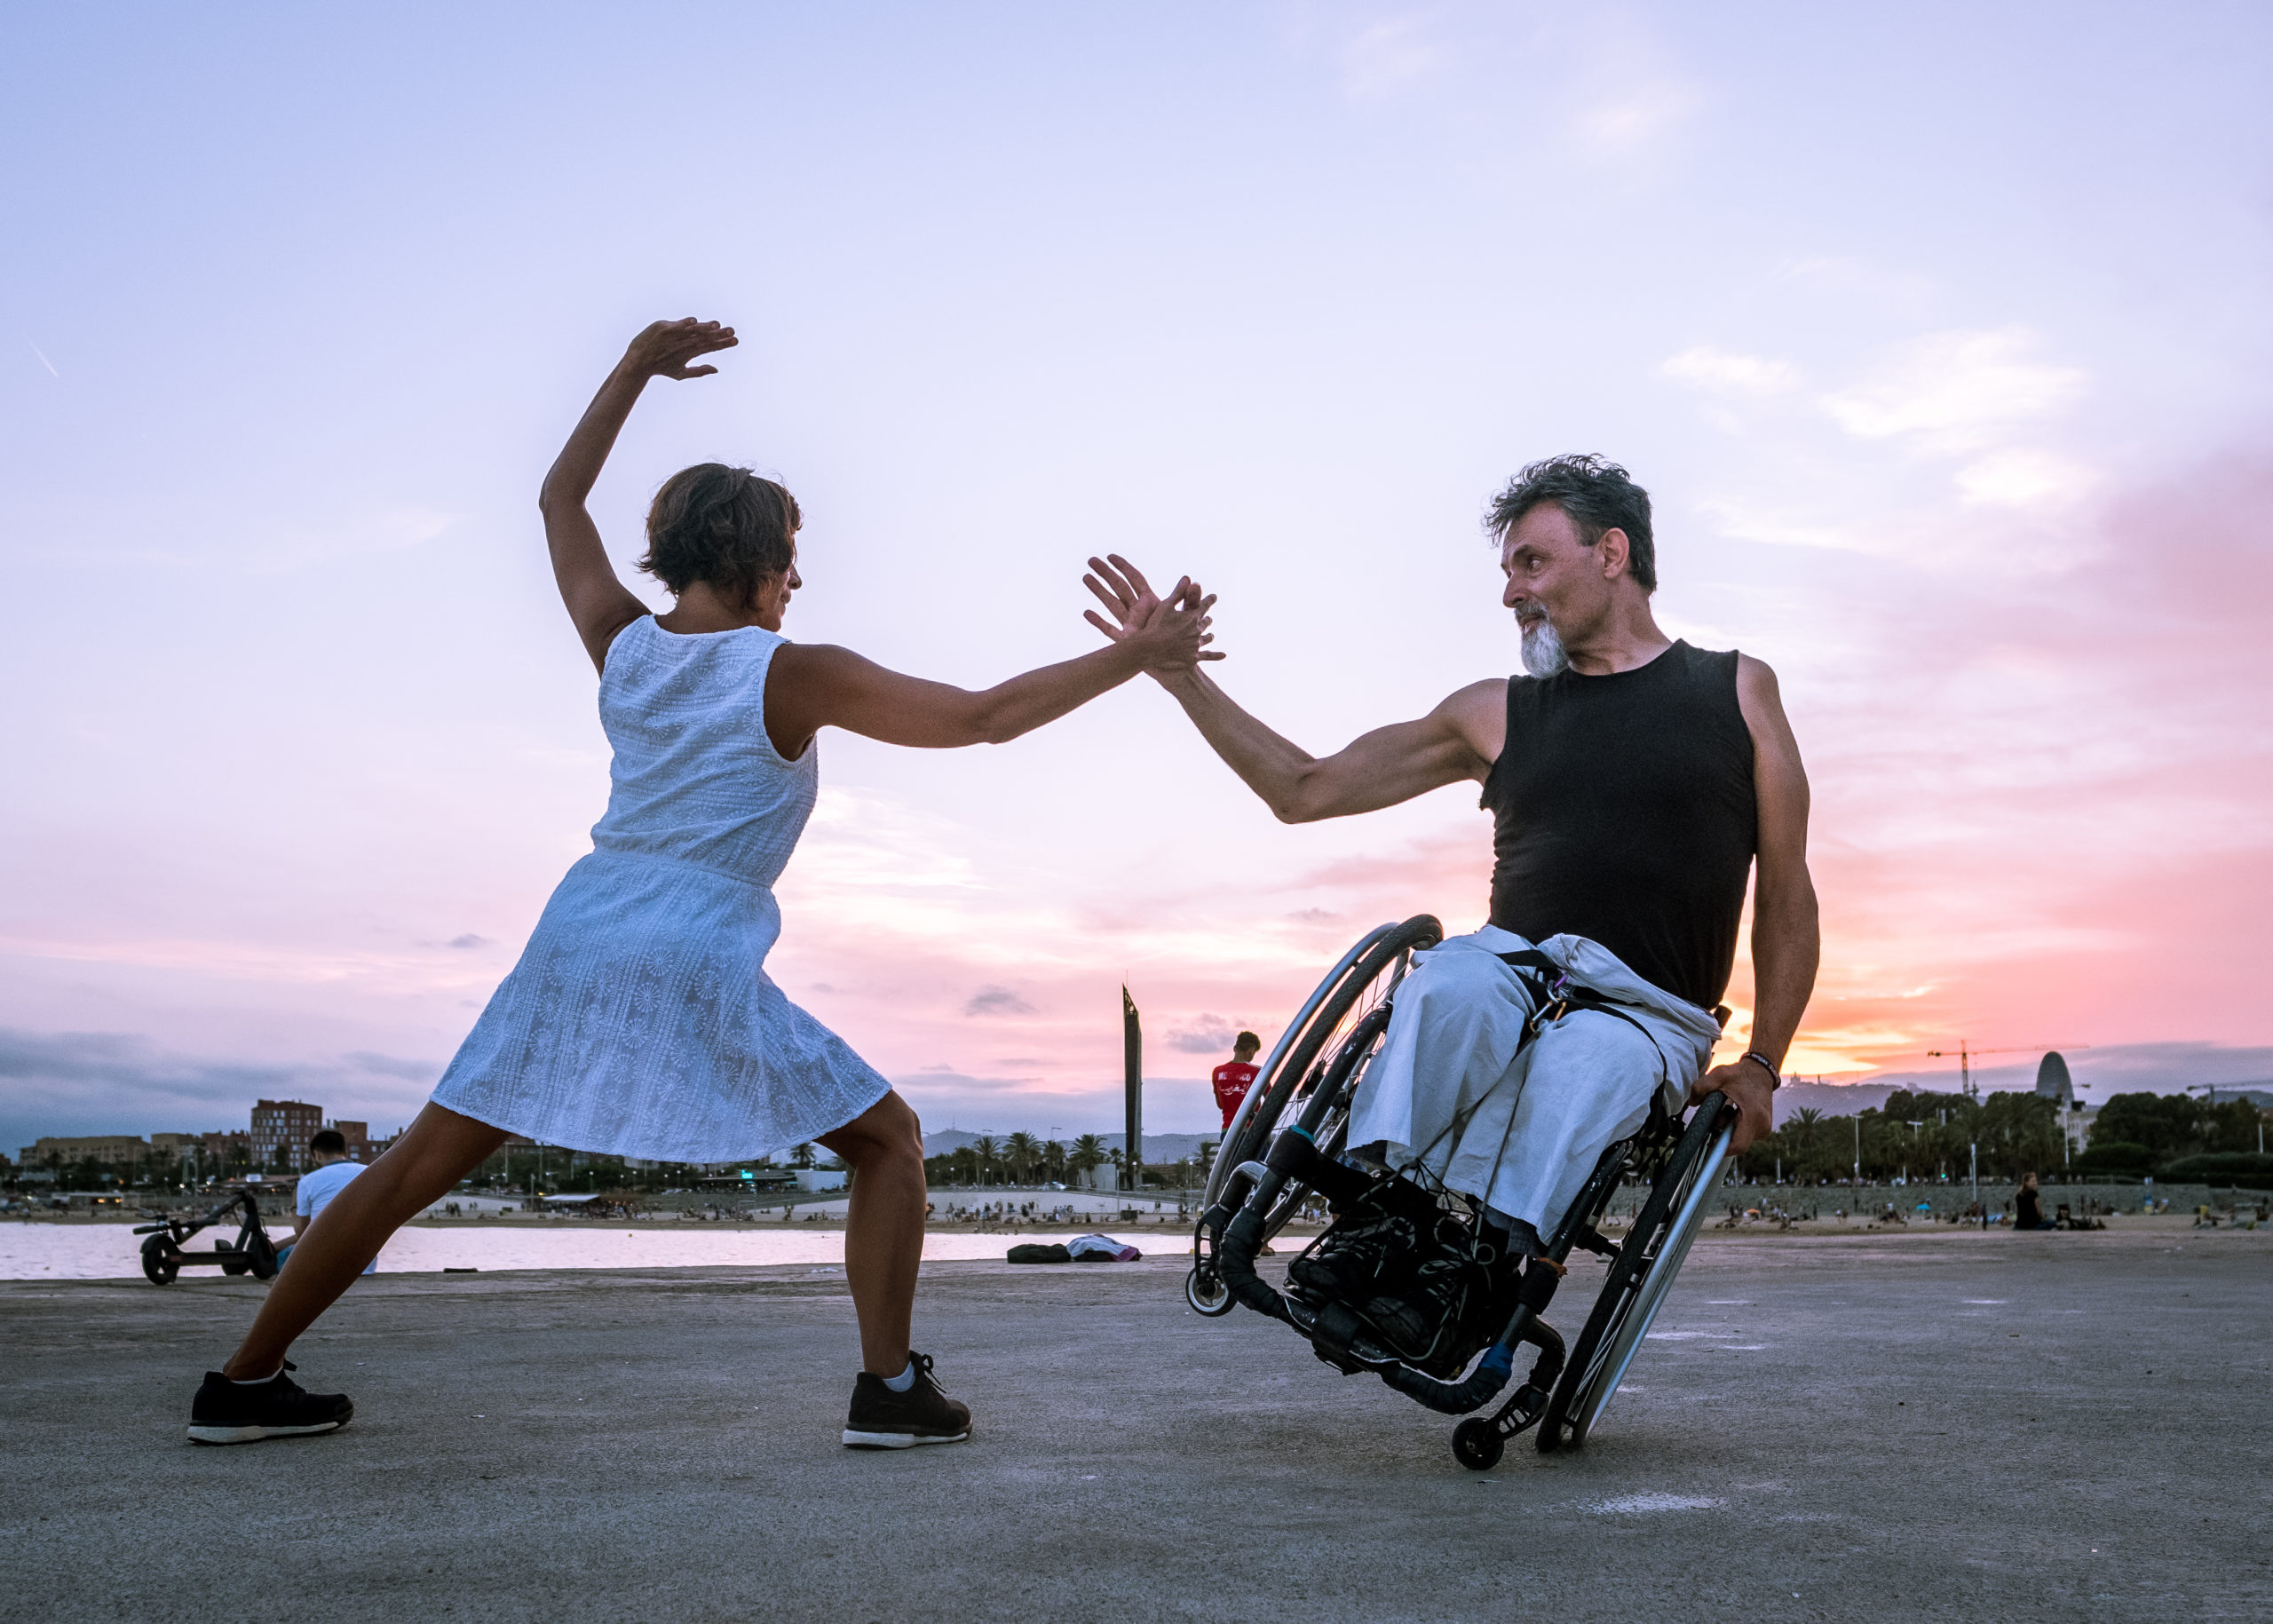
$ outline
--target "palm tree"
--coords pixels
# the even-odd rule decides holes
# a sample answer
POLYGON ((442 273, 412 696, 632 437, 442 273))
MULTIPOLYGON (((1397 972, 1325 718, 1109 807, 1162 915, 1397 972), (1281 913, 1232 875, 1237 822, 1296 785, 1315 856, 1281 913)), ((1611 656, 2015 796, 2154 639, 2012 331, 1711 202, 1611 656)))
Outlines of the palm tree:
POLYGON ((971 1146, 984 1183, 990 1180, 999 1163, 1000 1153, 994 1140, 990 1137, 980 1137, 971 1146))
POLYGON ((790 1164, 795 1168, 812 1168, 815 1164, 814 1148, 810 1143, 802 1143, 796 1145, 791 1153, 790 1164))
POLYGON ((1005 1152, 1013 1183, 1027 1184, 1037 1153, 1036 1143, 1031 1135, 1023 1131, 1016 1131, 1009 1137, 1005 1152))
POLYGON ((1099 1136, 1093 1134, 1085 1134, 1078 1137, 1067 1164, 1077 1176, 1083 1176, 1110 1159, 1099 1136))
POLYGON ((1047 1178, 1054 1182, 1062 1182, 1067 1168, 1067 1151, 1064 1145, 1053 1139, 1046 1143, 1041 1149, 1042 1169, 1047 1178))

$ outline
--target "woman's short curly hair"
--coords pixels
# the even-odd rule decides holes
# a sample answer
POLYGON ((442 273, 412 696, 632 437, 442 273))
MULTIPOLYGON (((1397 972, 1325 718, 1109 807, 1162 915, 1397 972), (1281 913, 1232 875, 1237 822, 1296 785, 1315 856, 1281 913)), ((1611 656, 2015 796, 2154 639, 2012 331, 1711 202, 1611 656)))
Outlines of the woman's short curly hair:
POLYGON ((638 564, 677 595, 696 582, 709 582, 732 606, 747 606, 760 583, 790 568, 802 513, 787 488, 747 469, 710 463, 687 467, 666 480, 655 495, 646 520, 648 551, 638 564))

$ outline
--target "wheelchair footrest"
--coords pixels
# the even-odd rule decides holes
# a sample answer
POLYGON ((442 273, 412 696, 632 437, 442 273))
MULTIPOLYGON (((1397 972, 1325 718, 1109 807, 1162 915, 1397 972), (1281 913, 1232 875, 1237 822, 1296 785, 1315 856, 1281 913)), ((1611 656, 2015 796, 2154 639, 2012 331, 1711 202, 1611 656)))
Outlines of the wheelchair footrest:
POLYGON ((1429 1407, 1446 1414, 1464 1414, 1483 1406, 1504 1387, 1512 1374, 1514 1349, 1503 1342, 1489 1347, 1471 1374, 1458 1383, 1441 1382, 1401 1363, 1381 1371, 1384 1382, 1429 1407))

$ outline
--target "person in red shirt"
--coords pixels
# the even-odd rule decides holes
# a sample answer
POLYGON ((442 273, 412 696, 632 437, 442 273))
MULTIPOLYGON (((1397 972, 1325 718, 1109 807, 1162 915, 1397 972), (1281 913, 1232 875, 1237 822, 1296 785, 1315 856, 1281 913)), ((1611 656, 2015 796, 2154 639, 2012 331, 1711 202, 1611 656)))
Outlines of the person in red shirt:
POLYGON ((1222 1110, 1226 1130, 1258 1074, 1258 1067, 1253 1063, 1261 1048, 1258 1035, 1244 1030, 1236 1036, 1232 1060, 1215 1068, 1211 1079, 1216 1098, 1222 1110))

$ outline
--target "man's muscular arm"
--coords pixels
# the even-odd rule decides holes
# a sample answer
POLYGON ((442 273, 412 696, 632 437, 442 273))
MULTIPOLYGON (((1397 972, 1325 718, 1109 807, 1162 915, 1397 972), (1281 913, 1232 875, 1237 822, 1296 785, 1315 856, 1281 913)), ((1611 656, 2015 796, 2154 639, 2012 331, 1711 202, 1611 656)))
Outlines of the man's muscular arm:
POLYGON ((1447 783, 1484 778, 1492 764, 1474 737, 1485 718, 1504 729, 1505 681, 1489 679, 1455 693, 1422 718, 1374 729, 1329 757, 1315 757, 1281 736, 1235 703, 1201 669, 1185 671, 1152 673, 1176 699, 1213 749, 1284 822, 1299 823, 1364 812, 1402 803, 1447 783))
MULTIPOLYGON (((1244 710, 1199 668, 1154 664, 1149 673, 1174 695, 1212 749, 1284 822, 1298 823, 1358 813, 1396 804, 1461 779, 1483 780, 1500 753, 1505 732, 1506 684, 1499 678, 1479 682, 1454 693, 1421 719, 1375 729, 1327 758, 1314 757, 1244 710)), ((1084 618, 1116 642, 1126 636, 1132 606, 1151 591, 1141 574, 1118 556, 1092 559, 1085 582, 1120 624, 1090 611, 1084 618)))
MULTIPOLYGON (((1810 792, 1798 747, 1784 713, 1774 673, 1764 662, 1739 655, 1738 683, 1739 704, 1754 741, 1758 834, 1752 950, 1755 1009, 1746 1046, 1780 1066, 1811 994, 1819 959, 1820 940, 1817 901, 1805 853, 1810 792)), ((1771 1081, 1758 1062, 1743 1059, 1708 1072, 1694 1087, 1693 1096, 1721 1090, 1741 1108, 1732 1147, 1740 1152, 1771 1127, 1771 1081)))

